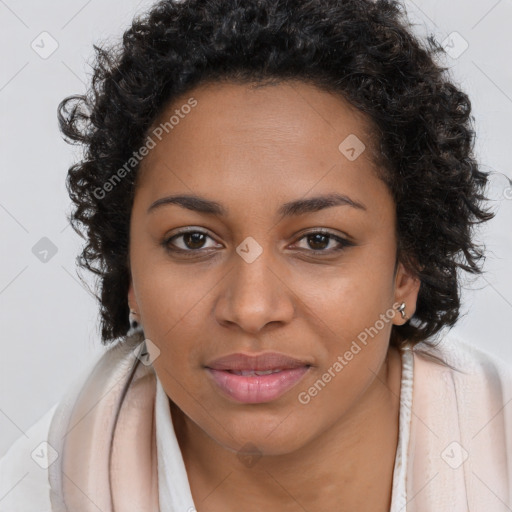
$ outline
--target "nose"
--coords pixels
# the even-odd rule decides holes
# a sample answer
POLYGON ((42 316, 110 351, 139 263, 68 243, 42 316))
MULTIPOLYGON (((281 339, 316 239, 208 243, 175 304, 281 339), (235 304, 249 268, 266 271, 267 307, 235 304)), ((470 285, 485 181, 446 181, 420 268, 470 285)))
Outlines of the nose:
POLYGON ((221 282, 220 294, 215 305, 215 313, 217 321, 224 326, 237 326, 243 331, 253 334, 260 333, 269 324, 274 324, 275 327, 289 323, 295 314, 294 295, 291 289, 289 274, 273 259, 268 250, 262 252, 257 259, 249 263, 237 254, 233 255, 232 269, 221 282))

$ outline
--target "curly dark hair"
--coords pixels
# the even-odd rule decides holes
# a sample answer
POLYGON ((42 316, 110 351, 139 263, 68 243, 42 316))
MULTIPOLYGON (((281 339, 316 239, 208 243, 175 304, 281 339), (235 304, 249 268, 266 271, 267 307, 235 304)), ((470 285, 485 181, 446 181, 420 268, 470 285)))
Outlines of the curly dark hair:
POLYGON ((399 347, 406 339, 414 343, 428 341, 445 326, 453 326, 460 316, 460 268, 475 275, 484 272, 478 262, 486 256, 473 239, 473 226, 495 216, 481 207, 489 175, 481 170, 473 155, 474 133, 470 99, 453 82, 434 57, 445 52, 431 34, 423 42, 413 35, 403 4, 391 0, 187 0, 181 1, 162 0, 141 16, 136 17, 120 42, 94 46, 95 53, 91 86, 84 95, 71 95, 58 104, 58 118, 66 142, 83 145, 83 159, 69 168, 66 185, 75 208, 68 218, 75 231, 88 241, 77 259, 78 265, 98 275, 102 344, 125 336, 129 328, 127 295, 130 278, 129 253, 129 229, 138 165, 104 197, 96 192, 130 159, 163 109, 174 99, 203 82, 229 80, 238 83, 263 83, 267 81, 300 80, 338 94, 366 115, 372 124, 381 179, 388 185, 397 206, 397 258, 421 280, 415 315, 406 324, 392 327, 391 343, 399 347))

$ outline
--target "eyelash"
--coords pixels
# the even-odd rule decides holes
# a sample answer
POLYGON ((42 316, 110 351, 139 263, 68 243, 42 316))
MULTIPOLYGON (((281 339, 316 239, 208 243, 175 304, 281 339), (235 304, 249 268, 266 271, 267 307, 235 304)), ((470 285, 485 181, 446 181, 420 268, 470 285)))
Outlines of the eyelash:
MULTIPOLYGON (((320 229, 306 233, 297 240, 300 241, 309 236, 320 234, 328 237, 329 241, 334 240, 340 244, 339 248, 327 250, 322 250, 306 249, 306 251, 311 253, 314 255, 329 255, 343 251, 346 247, 354 246, 355 244, 346 239, 334 234, 329 231, 320 229)), ((170 247, 171 242, 176 239, 187 234, 194 234, 198 233, 206 236, 212 239, 207 232, 197 229, 193 229, 191 230, 187 230, 176 233, 170 237, 165 238, 162 243, 165 250, 171 253, 180 253, 188 257, 196 256, 199 251, 206 251, 203 249, 188 249, 188 250, 170 247)))

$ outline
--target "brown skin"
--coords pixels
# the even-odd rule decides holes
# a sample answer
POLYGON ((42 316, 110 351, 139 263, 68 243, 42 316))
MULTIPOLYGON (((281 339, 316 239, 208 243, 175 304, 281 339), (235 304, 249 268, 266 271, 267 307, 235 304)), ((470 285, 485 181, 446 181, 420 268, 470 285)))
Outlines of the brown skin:
POLYGON ((396 303, 405 302, 408 318, 414 313, 420 282, 400 265, 394 275, 397 242, 395 232, 395 204, 385 184, 376 177, 370 156, 367 119, 342 99, 306 83, 287 82, 258 88, 228 83, 202 85, 167 107, 156 124, 166 120, 192 96, 198 103, 144 159, 132 211, 130 257, 132 280, 129 293, 130 307, 138 312, 145 334, 161 351, 153 366, 170 400, 173 420, 198 511, 250 511, 389 511, 398 428, 401 363, 399 351, 389 345, 391 326, 406 323, 398 312, 326 386, 306 405, 298 401, 298 394, 309 389, 347 351, 356 337, 396 303), (204 366, 213 359, 235 352, 257 353, 272 350, 312 362, 312 367, 296 386, 272 402, 244 405, 224 396, 211 381, 204 366), (344 204, 280 220, 276 212, 283 203, 338 192, 366 205, 365 211, 344 204), (146 209, 157 199, 177 193, 198 195, 222 204, 228 211, 226 218, 190 210, 174 204, 161 207, 148 214, 146 209), (167 245, 195 254, 189 258, 165 251, 162 242, 187 225, 207 232, 207 238, 178 237, 167 245), (337 148, 349 134, 356 134, 368 149, 351 162, 337 148), (254 262, 248 264, 235 250, 248 237, 254 238, 264 251, 254 262), (323 228, 355 243, 334 253, 339 244, 334 238, 306 237, 323 228), (262 455, 252 466, 237 452, 249 442, 262 455))

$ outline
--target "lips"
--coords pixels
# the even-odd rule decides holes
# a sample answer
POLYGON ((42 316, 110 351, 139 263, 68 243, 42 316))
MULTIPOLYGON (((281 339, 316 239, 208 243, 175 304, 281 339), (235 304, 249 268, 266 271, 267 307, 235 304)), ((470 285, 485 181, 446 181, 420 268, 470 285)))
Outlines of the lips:
POLYGON ((216 370, 223 370, 236 372, 245 371, 255 371, 262 372, 274 370, 280 370, 293 369, 306 366, 311 366, 309 361, 298 359, 275 352, 269 352, 256 355, 251 355, 240 353, 235 353, 216 359, 204 366, 216 370))
POLYGON ((294 358, 274 352, 255 355, 250 355, 239 353, 226 356, 215 360, 207 364, 206 368, 215 385, 225 396, 238 402, 247 403, 259 403, 272 401, 278 398, 297 384, 308 371, 311 365, 308 361, 294 358))

